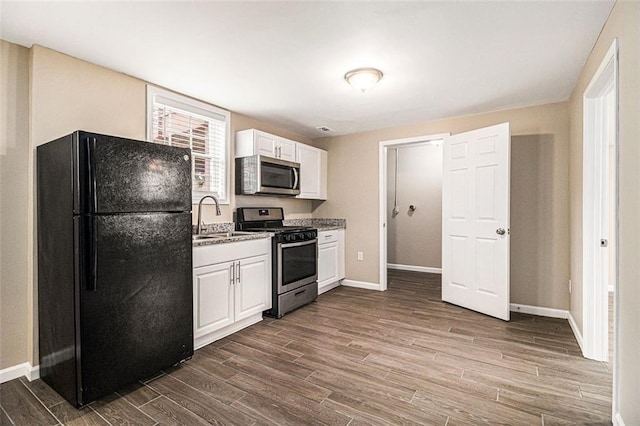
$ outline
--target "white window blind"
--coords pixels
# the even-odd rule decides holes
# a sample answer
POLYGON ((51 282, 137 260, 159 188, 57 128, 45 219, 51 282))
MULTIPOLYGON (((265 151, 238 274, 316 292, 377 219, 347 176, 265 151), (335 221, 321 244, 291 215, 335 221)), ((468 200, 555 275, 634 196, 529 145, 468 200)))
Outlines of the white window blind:
POLYGON ((192 182, 194 203, 200 197, 207 194, 214 194, 221 203, 229 203, 229 167, 228 163, 229 145, 229 112, 212 106, 171 92, 149 86, 147 87, 148 140, 156 143, 192 149, 192 182))

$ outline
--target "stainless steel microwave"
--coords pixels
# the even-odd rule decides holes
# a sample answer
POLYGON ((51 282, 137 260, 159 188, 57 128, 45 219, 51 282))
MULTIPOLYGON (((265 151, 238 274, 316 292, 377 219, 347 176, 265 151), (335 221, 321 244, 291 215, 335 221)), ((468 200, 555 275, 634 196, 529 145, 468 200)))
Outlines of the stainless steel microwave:
POLYGON ((300 167, 299 163, 258 155, 236 158, 235 163, 235 177, 236 195, 265 195, 294 196, 300 193, 299 185, 300 167))

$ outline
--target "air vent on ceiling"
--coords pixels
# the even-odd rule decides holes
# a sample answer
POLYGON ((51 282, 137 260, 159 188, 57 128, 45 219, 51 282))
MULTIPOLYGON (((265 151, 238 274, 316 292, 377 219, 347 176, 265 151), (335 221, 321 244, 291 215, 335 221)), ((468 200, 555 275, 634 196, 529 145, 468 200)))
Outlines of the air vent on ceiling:
POLYGON ((318 126, 317 129, 323 132, 333 132, 334 130, 326 126, 318 126))

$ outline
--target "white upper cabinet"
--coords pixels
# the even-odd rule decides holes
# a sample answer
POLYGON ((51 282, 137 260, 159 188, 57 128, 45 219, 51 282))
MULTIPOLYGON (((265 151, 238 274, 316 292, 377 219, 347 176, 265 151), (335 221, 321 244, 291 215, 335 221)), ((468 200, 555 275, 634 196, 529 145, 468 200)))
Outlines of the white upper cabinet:
POLYGON ((297 161, 296 152, 296 147, 299 143, 283 138, 279 137, 276 141, 277 157, 278 158, 289 161, 297 161))
POLYGON ((262 155, 300 163, 300 193, 296 198, 327 200, 327 151, 308 145, 290 140, 255 129, 237 131, 235 139, 235 157, 237 158, 255 155, 262 155))
POLYGON ((235 146, 235 157, 245 157, 255 155, 263 155, 290 161, 296 161, 296 142, 285 138, 254 129, 248 129, 236 133, 235 146))
POLYGON ((300 193, 296 198, 326 200, 327 196, 327 152, 323 150, 304 144, 298 143, 296 153, 297 162, 300 163, 300 193))

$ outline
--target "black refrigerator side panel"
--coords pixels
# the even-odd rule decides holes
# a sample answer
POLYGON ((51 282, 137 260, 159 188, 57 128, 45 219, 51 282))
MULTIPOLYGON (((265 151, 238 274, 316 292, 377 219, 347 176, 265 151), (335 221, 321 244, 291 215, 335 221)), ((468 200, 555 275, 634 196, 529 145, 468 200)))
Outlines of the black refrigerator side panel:
POLYGON ((72 404, 76 405, 77 393, 75 319, 74 250, 73 183, 73 150, 72 136, 68 136, 37 147, 37 206, 38 304, 40 378, 72 404))
POLYGON ((80 400, 85 404, 116 390, 133 381, 146 378, 193 355, 193 313, 191 219, 191 213, 157 213, 153 214, 126 214, 94 216, 92 227, 95 238, 94 260, 88 263, 95 265, 95 282, 89 282, 81 288, 82 353, 81 358, 82 391, 80 400))
POLYGON ((79 132, 78 137, 79 156, 82 160, 81 174, 87 178, 79 180, 86 185, 81 185, 80 212, 105 214, 114 213, 147 212, 170 212, 190 211, 192 203, 191 194, 191 153, 189 149, 85 132, 79 132))

